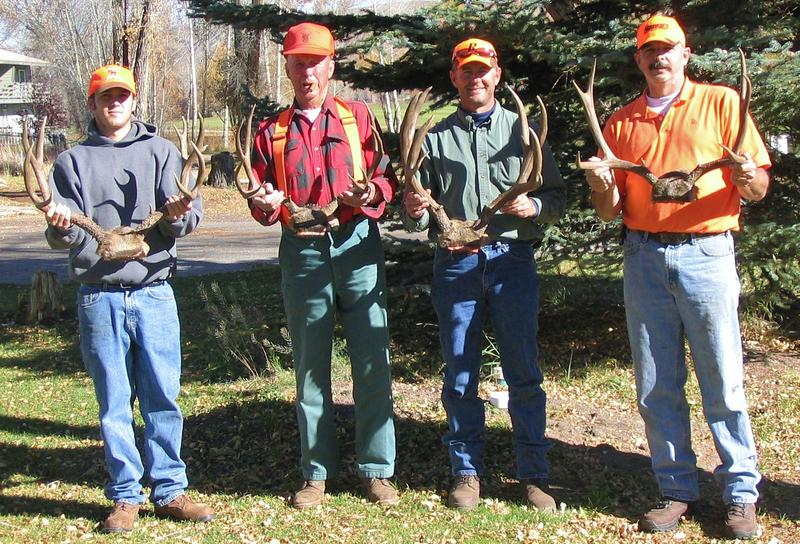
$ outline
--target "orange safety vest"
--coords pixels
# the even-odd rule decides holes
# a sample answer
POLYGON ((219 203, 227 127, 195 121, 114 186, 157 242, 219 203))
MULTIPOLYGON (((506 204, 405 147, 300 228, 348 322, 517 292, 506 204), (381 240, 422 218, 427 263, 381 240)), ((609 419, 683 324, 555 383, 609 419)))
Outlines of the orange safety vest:
MULTIPOLYGON (((288 197, 285 166, 285 149, 288 130, 295 108, 290 107, 279 114, 272 139, 273 155, 275 170, 275 179, 278 189, 288 197)), ((351 152, 353 164, 353 177, 359 182, 364 171, 362 167, 362 149, 355 117, 345 102, 337 97, 333 97, 344 128, 346 136, 351 152)), ((282 205, 280 214, 283 223, 288 225, 290 218, 288 209, 282 205)))

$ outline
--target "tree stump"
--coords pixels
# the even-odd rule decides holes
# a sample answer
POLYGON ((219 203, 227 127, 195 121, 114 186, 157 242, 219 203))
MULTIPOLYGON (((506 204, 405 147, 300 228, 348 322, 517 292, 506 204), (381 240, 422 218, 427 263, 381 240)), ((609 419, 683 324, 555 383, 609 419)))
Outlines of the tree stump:
POLYGON ((33 274, 30 296, 30 303, 28 309, 28 323, 51 322, 59 318, 64 309, 62 301, 62 288, 56 273, 39 270, 33 274))
POLYGON ((234 184, 235 168, 235 164, 233 156, 230 152, 221 152, 211 155, 211 170, 208 179, 207 184, 214 187, 226 187, 234 184))

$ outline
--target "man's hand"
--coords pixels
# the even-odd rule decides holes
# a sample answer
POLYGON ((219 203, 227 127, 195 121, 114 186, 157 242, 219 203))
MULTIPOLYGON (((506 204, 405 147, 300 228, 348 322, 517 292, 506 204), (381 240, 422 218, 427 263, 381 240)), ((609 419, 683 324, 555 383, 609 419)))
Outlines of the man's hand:
POLYGON ((734 185, 741 189, 747 188, 755 179, 757 167, 753 161, 751 156, 747 151, 740 156, 746 158, 745 162, 741 163, 734 162, 731 168, 731 180, 734 185))
POLYGON ((275 210, 279 209, 285 199, 284 191, 275 190, 271 183, 265 183, 260 188, 258 192, 252 197, 252 201, 255 206, 268 214, 272 214, 275 210))
POLYGON ((510 201, 499 210, 502 213, 515 215, 521 218, 534 218, 537 214, 537 210, 535 205, 527 195, 523 194, 517 196, 514 200, 510 201))
POLYGON ((52 203, 42 209, 45 211, 45 217, 48 224, 59 229, 66 230, 71 227, 71 209, 63 203, 52 203))
POLYGON ((377 192, 377 188, 372 182, 368 182, 367 189, 362 189, 353 184, 345 191, 339 195, 339 201, 343 204, 355 208, 372 206, 377 192))
MULTIPOLYGON (((429 201, 412 191, 406 191, 403 202, 407 215, 411 218, 416 220, 421 218, 424 214, 426 210, 430 205, 429 201)), ((430 194, 430 188, 426 191, 430 194)))
MULTIPOLYGON (((614 189, 615 183, 613 172, 607 167, 600 168, 589 170, 585 170, 585 174, 587 182, 590 187, 592 192, 599 193, 604 193, 614 189)), ((587 160, 594 162, 599 162, 601 158, 594 156, 587 160)))
POLYGON ((172 195, 167 200, 165 204, 166 209, 164 216, 168 222, 175 222, 183 218, 188 211, 192 209, 192 200, 184 195, 172 195))

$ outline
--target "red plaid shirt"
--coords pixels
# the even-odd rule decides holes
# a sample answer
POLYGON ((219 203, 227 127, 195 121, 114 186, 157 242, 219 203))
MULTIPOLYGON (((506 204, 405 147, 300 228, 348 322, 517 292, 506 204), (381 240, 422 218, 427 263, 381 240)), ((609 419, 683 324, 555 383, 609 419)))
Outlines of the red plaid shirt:
MULTIPOLYGON (((293 114, 287 134, 285 149, 286 189, 287 195, 298 205, 312 204, 324 206, 350 187, 353 170, 352 156, 343 125, 333 97, 329 95, 322 105, 320 114, 313 123, 297 111, 293 114)), ((390 163, 388 155, 384 154, 370 181, 375 185, 382 197, 381 201, 373 207, 353 208, 340 203, 338 211, 339 222, 343 224, 362 214, 374 219, 380 218, 384 212, 386 203, 392 200, 398 182, 390 163)), ((274 168, 272 140, 278 116, 274 116, 262 122, 255 135, 251 159, 253 171, 262 183, 269 182, 278 190, 274 168)), ((375 142, 370 126, 369 115, 363 103, 346 101, 347 105, 355 117, 362 146, 362 165, 366 171, 376 160, 375 142)), ((263 225, 271 225, 279 219, 280 209, 269 215, 251 204, 251 215, 263 225)))

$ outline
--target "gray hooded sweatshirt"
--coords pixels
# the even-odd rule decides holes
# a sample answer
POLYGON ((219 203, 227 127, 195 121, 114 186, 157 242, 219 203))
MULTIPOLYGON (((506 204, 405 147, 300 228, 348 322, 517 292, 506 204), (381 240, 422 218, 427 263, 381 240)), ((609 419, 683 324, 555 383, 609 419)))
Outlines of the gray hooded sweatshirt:
MULTIPOLYGON (((82 143, 60 154, 56 160, 50 176, 50 184, 54 199, 89 217, 105 229, 138 225, 153 211, 163 206, 169 196, 180 193, 174 178, 179 175, 183 164, 178 150, 171 142, 156 135, 156 127, 134 119, 128 136, 117 142, 101 136, 93 119, 89 126, 87 139, 82 143)), ((147 234, 144 241, 151 247, 148 255, 142 259, 123 261, 102 261, 96 252, 97 242, 82 229, 74 225, 65 231, 48 225, 45 235, 51 247, 57 249, 69 248, 70 276, 81 283, 103 283, 131 285, 147 284, 168 278, 176 262, 176 239, 190 233, 202 219, 202 204, 198 195, 190 212, 174 223, 162 218, 147 234)))

